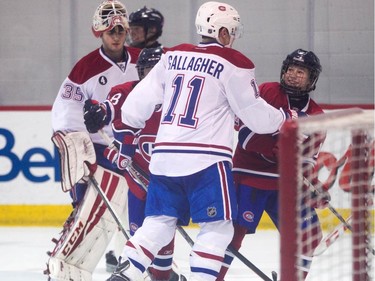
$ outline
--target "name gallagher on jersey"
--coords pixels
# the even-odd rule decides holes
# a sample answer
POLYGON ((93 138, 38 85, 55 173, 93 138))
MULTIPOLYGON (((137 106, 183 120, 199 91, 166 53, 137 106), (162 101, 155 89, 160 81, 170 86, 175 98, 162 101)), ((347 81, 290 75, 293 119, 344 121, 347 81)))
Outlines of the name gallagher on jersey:
POLYGON ((219 79, 220 73, 224 70, 224 66, 216 61, 208 58, 198 58, 192 57, 190 58, 186 56, 174 56, 170 55, 168 58, 169 67, 168 70, 180 70, 193 71, 204 72, 218 79, 219 79))

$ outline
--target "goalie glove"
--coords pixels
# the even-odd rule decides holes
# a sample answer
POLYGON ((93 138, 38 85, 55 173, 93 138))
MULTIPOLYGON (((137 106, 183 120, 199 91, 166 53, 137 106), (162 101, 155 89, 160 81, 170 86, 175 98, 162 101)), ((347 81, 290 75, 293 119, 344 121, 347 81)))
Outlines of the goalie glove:
POLYGON ((115 163, 117 167, 121 170, 125 170, 129 165, 135 153, 137 145, 137 140, 138 142, 137 135, 140 130, 129 127, 123 124, 117 119, 112 125, 113 135, 114 133, 114 139, 111 145, 104 150, 104 155, 110 162, 115 163))
POLYGON ((111 112, 110 108, 106 102, 102 103, 100 103, 96 100, 89 99, 85 101, 84 109, 84 123, 86 126, 87 131, 90 133, 96 133, 106 125, 108 125, 111 119, 111 112))

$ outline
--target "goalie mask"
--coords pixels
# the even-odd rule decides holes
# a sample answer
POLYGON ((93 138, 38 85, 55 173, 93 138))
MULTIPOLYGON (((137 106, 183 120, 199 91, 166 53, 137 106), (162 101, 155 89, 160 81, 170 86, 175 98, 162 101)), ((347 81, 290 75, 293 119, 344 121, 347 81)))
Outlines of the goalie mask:
POLYGON ((231 6, 225 3, 213 2, 207 2, 200 7, 197 13, 195 23, 197 31, 197 34, 208 37, 218 40, 219 32, 221 28, 226 28, 231 36, 231 42, 238 38, 242 37, 243 27, 240 21, 240 17, 237 11, 231 6))
POLYGON ((108 31, 112 29, 116 26, 122 26, 126 31, 129 27, 127 16, 127 11, 124 5, 120 1, 114 0, 106 0, 101 3, 96 10, 93 17, 93 21, 92 30, 95 36, 96 37, 100 37, 104 31, 108 31))
POLYGON ((289 54, 283 62, 281 70, 280 79, 280 83, 282 87, 289 96, 295 98, 304 97, 308 95, 308 93, 314 90, 319 77, 320 73, 322 69, 319 58, 311 51, 307 51, 300 49, 298 49, 293 52, 289 54), (307 69, 309 73, 309 82, 306 88, 304 89, 287 85, 284 79, 284 75, 288 70, 289 67, 294 65, 299 66, 307 69))
POLYGON ((163 49, 160 47, 156 47, 158 48, 146 48, 142 50, 138 58, 136 66, 140 80, 142 80, 148 73, 158 62, 160 60, 163 53, 163 49))

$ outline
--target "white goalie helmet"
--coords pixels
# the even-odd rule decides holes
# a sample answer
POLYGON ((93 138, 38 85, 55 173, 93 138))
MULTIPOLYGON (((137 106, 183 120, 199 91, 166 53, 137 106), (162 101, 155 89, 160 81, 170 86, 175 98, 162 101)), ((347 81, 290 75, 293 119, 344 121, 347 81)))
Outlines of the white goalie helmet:
POLYGON ((199 9, 197 13, 195 24, 197 29, 197 33, 200 35, 218 39, 219 31, 221 27, 227 28, 232 38, 235 39, 242 37, 243 27, 240 21, 240 17, 237 11, 231 6, 225 3, 215 2, 205 2, 199 9))
POLYGON ((115 0, 106 0, 101 3, 97 8, 94 14, 93 18, 92 31, 96 37, 100 37, 103 32, 110 30, 117 25, 121 26, 125 29, 129 29, 128 18, 128 14, 125 5, 119 1, 115 0))

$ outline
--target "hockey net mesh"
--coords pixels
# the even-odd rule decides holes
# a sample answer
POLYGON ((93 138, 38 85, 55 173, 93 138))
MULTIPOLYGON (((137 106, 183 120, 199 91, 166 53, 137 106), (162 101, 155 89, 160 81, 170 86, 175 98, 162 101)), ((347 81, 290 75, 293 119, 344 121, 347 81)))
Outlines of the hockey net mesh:
POLYGON ((348 109, 330 112, 320 116, 316 116, 293 122, 287 122, 283 127, 279 136, 280 186, 281 281, 317 280, 322 281, 343 280, 365 281, 374 279, 374 175, 374 110, 348 109), (310 206, 320 198, 327 190, 332 198, 327 206, 321 209, 315 209, 319 219, 318 223, 312 220, 314 213, 310 206), (322 143, 314 170, 308 169, 306 164, 317 148, 322 143), (306 277, 302 269, 308 267, 309 261, 311 266, 306 277), (312 255, 312 259, 307 258, 312 255))

